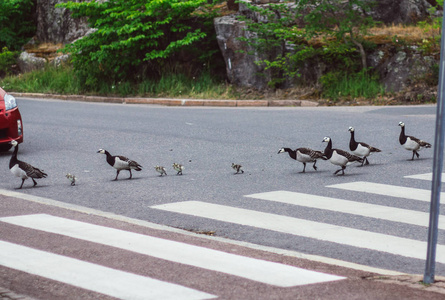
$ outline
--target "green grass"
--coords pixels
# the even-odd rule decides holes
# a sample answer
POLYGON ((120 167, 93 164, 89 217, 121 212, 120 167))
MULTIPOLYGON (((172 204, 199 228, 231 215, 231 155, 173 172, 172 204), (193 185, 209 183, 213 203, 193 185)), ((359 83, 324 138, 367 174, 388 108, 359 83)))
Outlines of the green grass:
POLYGON ((7 76, 0 80, 0 86, 9 91, 20 92, 62 94, 66 95, 73 94, 79 94, 128 97, 134 96, 143 97, 157 97, 217 99, 231 99, 236 98, 236 94, 229 85, 216 81, 210 74, 205 72, 198 77, 190 78, 181 74, 167 74, 163 76, 158 80, 145 80, 139 83, 121 82, 113 85, 101 84, 93 90, 86 90, 82 87, 80 82, 76 77, 72 68, 66 66, 57 68, 52 67, 48 67, 43 70, 34 71, 16 76, 7 76))
POLYGON ((68 94, 77 94, 81 92, 80 83, 73 74, 72 69, 65 67, 58 68, 48 67, 43 70, 34 71, 16 76, 8 76, 0 80, 0 84, 5 90, 18 92, 41 93, 68 94))
POLYGON ((320 78, 323 88, 322 97, 337 100, 340 98, 364 98, 369 99, 385 94, 385 87, 379 82, 377 77, 371 73, 362 71, 354 74, 345 74, 336 72, 328 73, 320 78))

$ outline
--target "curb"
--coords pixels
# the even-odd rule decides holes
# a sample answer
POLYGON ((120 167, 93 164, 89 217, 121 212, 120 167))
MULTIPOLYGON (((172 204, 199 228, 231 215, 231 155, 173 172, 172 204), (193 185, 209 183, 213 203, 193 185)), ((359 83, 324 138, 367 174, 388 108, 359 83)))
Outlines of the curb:
POLYGON ((116 97, 89 96, 75 95, 62 95, 38 93, 21 93, 11 92, 10 94, 16 97, 23 97, 47 99, 56 99, 74 101, 104 103, 127 104, 147 104, 169 106, 198 106, 221 107, 315 107, 319 105, 318 102, 306 100, 218 100, 196 99, 185 99, 163 98, 150 98, 116 97))

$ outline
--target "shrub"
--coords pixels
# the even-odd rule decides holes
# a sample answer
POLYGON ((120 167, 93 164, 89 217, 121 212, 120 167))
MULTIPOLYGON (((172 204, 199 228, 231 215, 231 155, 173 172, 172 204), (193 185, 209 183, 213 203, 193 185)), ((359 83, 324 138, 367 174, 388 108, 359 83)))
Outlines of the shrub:
MULTIPOLYGON (((159 76, 167 66, 175 65, 180 52, 187 53, 192 52, 192 46, 201 41, 207 36, 210 14, 202 10, 197 14, 197 10, 206 0, 153 0, 149 1, 141 0, 114 0, 104 1, 94 0, 90 2, 70 2, 58 4, 58 6, 70 9, 75 17, 87 17, 91 27, 98 29, 95 32, 67 46, 64 51, 72 54, 73 65, 81 83, 88 89, 94 89, 99 85, 103 83, 114 85, 125 81, 140 82, 146 78, 159 76), (196 24, 207 24, 207 28, 200 28, 196 24)), ((201 55, 206 50, 201 48, 201 55)))
POLYGON ((27 42, 29 38, 31 38, 35 32, 35 25, 33 21, 34 1, 32 0, 0 0, 0 48, 6 47, 12 50, 19 50, 21 46, 27 42))
POLYGON ((11 70, 10 72, 12 66, 15 65, 17 56, 18 56, 18 52, 8 50, 8 48, 4 47, 0 53, 0 77, 11 74, 11 70))

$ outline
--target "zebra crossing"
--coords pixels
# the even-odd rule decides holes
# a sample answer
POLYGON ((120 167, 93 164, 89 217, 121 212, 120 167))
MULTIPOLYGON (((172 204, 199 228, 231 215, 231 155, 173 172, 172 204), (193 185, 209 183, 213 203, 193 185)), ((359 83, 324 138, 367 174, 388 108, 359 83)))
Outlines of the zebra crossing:
MULTIPOLYGON (((28 230, 101 245, 176 264, 227 276, 280 288, 289 288, 307 285, 333 282, 347 279, 341 276, 309 270, 293 266, 168 239, 104 226, 44 213, 36 213, 0 217, 0 224, 7 224, 28 230)), ((24 272, 112 297, 123 299, 213 299, 219 297, 218 293, 177 282, 164 280, 102 265, 93 261, 86 261, 46 250, 36 249, 27 245, 5 241, 0 238, 0 266, 24 272)), ((386 253, 412 259, 425 259, 427 242, 402 237, 316 221, 242 208, 199 201, 179 201, 163 204, 150 206, 152 209, 246 226, 332 243, 342 246, 353 247, 386 253)), ((258 200, 345 214, 354 217, 362 217, 422 227, 428 227, 429 213, 394 207, 360 202, 336 198, 280 190, 246 195, 244 197, 254 201, 258 200)), ((326 188, 423 201, 428 201, 430 191, 369 182, 358 181, 331 185, 326 188)), ((438 244, 436 262, 445 264, 445 245, 438 244)), ((415 180, 428 180, 432 174, 404 176, 415 180)), ((439 222, 439 229, 445 229, 445 222, 439 222)))
MULTIPOLYGON (((182 265, 186 265, 221 274, 225 274, 276 287, 286 288, 318 283, 330 282, 345 279, 345 277, 318 272, 274 262, 231 253, 195 245, 108 227, 42 213, 0 217, 0 223, 9 224, 34 231, 40 231, 51 234, 103 245, 182 265)), ((112 268, 66 256, 36 249, 26 246, 0 240, 0 266, 6 267, 53 280, 120 299, 211 299, 219 297, 213 294, 177 284, 112 268)))
MULTIPOLYGON (((183 201, 151 206, 155 209, 247 226, 328 242, 370 250, 378 251, 404 257, 424 260, 426 255, 427 242, 395 236, 320 222, 268 213, 247 209, 197 201, 183 201)), ((313 209, 344 213, 356 217, 366 217, 427 228, 429 220, 429 213, 418 211, 341 199, 287 191, 273 191, 268 192, 246 195, 247 198, 263 200, 305 207, 313 209)), ((384 196, 403 198, 426 202, 430 202, 430 191, 426 190, 371 182, 357 181, 326 186, 332 188, 384 196)), ((436 262, 445 264, 445 245, 438 244, 437 247, 436 262)), ((414 179, 431 180, 431 174, 422 174, 405 177, 414 179)), ((439 229, 445 229, 445 222, 439 222, 439 229)), ((440 216, 440 220, 444 220, 444 216, 440 216)))

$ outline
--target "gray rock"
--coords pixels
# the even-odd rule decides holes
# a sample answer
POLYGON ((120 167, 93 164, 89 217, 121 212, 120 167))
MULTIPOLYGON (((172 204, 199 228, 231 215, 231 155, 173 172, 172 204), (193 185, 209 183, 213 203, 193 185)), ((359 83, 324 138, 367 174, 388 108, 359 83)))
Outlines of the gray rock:
MULTIPOLYGON (((37 38, 40 42, 65 43, 70 42, 80 37, 84 36, 89 29, 89 27, 85 19, 75 19, 71 17, 71 13, 66 8, 55 8, 56 4, 68 1, 66 0, 37 0, 36 10, 37 20, 37 30, 36 34, 37 38)), ((76 2, 83 2, 86 0, 70 0, 76 2)))
POLYGON ((63 54, 65 55, 58 56, 52 60, 51 64, 56 67, 58 67, 69 61, 70 57, 70 55, 68 54, 63 54))
POLYGON ((371 14, 375 20, 380 21, 386 24, 402 24, 415 23, 419 21, 425 20, 429 15, 428 9, 432 6, 425 0, 378 0, 376 5, 371 14))
POLYGON ((265 89, 270 78, 270 74, 261 67, 254 62, 262 59, 261 55, 257 53, 243 42, 237 39, 240 37, 252 38, 254 34, 245 30, 245 23, 237 20, 235 14, 218 18, 215 18, 214 23, 218 43, 226 64, 227 77, 232 84, 245 87, 252 87, 259 90, 265 89), (253 55, 247 54, 246 51, 254 51, 253 55))
POLYGON ((29 72, 34 70, 43 69, 47 63, 46 59, 38 57, 31 53, 27 53, 26 51, 22 52, 17 60, 17 63, 22 73, 29 72))
POLYGON ((398 51, 393 55, 384 55, 383 52, 379 50, 370 55, 371 63, 376 69, 379 72, 382 84, 384 85, 387 92, 399 92, 404 90, 414 82, 420 80, 426 76, 437 62, 432 56, 425 56, 415 48, 406 48, 408 49, 398 51))

